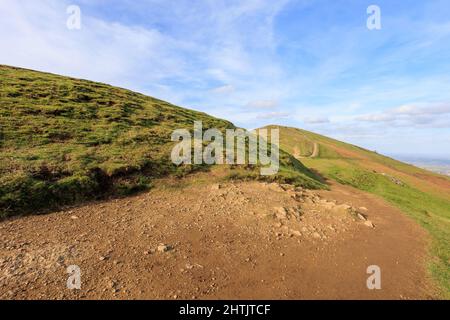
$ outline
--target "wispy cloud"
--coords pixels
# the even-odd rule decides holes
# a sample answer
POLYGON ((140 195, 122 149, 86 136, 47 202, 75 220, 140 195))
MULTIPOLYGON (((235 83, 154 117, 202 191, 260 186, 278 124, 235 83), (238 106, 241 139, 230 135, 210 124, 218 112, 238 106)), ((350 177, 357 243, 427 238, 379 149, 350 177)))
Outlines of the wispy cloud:
POLYGON ((356 117, 356 120, 377 123, 387 123, 392 126, 403 127, 407 126, 411 127, 420 126, 426 126, 434 128, 450 128, 450 103, 431 103, 433 104, 409 105, 405 105, 385 111, 381 113, 362 115, 356 117))
POLYGON ((304 120, 305 123, 310 124, 323 124, 330 123, 330 120, 326 117, 306 117, 304 120))
POLYGON ((225 85, 221 86, 211 89, 211 92, 218 94, 228 94, 234 92, 235 90, 234 86, 230 85, 225 85))
POLYGON ((248 103, 247 102, 247 106, 248 108, 257 109, 273 109, 278 107, 278 102, 275 100, 256 100, 248 103))
POLYGON ((266 113, 257 115, 257 119, 261 119, 265 120, 270 119, 280 119, 287 118, 289 117, 289 113, 279 112, 269 112, 271 113, 266 113))

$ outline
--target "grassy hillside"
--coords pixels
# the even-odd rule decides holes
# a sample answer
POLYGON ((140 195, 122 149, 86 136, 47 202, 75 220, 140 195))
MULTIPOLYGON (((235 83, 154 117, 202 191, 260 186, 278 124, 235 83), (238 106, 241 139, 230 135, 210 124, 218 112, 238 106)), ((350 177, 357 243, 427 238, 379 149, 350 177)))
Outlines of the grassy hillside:
MULTIPOLYGON (((173 130, 183 128, 192 130, 194 120, 203 121, 204 129, 213 128, 225 129, 235 127, 230 122, 212 117, 206 114, 181 108, 166 102, 126 90, 98 83, 0 65, 0 218, 23 213, 35 213, 65 205, 96 198, 125 195, 149 188, 155 178, 171 175, 181 176, 194 170, 205 169, 201 166, 187 166, 175 167, 170 160, 170 154, 173 144, 170 140, 173 130)), ((322 187, 318 179, 298 161, 286 154, 282 154, 282 170, 278 176, 272 178, 314 188, 322 187)), ((231 176, 242 177, 257 177, 255 168, 237 168, 231 176)))
POLYGON ((317 171, 326 178, 378 195, 398 207, 428 230, 433 240, 432 252, 437 259, 431 263, 430 267, 433 274, 442 286, 445 296, 450 298, 450 178, 432 173, 361 148, 300 129, 282 127, 280 133, 280 146, 286 151, 292 153, 303 144, 314 142, 319 144, 319 155, 315 158, 301 159, 307 167, 317 171))

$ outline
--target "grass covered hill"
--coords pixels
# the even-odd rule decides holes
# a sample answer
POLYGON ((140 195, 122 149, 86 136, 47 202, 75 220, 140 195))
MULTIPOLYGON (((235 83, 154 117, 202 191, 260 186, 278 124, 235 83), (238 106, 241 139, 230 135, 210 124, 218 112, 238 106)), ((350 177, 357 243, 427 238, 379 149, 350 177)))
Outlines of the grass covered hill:
MULTIPOLYGON (((127 90, 89 81, 0 65, 0 218, 23 213, 36 213, 63 205, 101 197, 125 195, 149 188, 155 178, 171 175, 181 176, 194 170, 205 168, 187 166, 175 167, 169 159, 172 147, 171 136, 174 129, 188 128, 192 131, 194 121, 202 121, 204 129, 213 128, 223 129, 235 127, 232 123, 198 112, 178 107, 163 101, 127 90)), ((285 153, 281 155, 282 169, 279 175, 271 178, 315 188, 323 187, 319 180, 297 160, 285 153)), ((238 178, 257 178, 256 170, 237 168, 229 175, 238 178)))
POLYGON ((307 131, 289 127, 269 126, 268 128, 280 128, 280 147, 289 153, 311 155, 311 145, 317 144, 318 149, 317 156, 310 158, 301 157, 301 161, 309 168, 318 172, 327 179, 378 195, 399 208, 414 219, 429 231, 433 241, 432 252, 436 258, 431 264, 431 271, 442 286, 446 295, 450 295, 450 181, 449 177, 437 174, 403 163, 368 150, 307 131), (304 146, 308 146, 306 150, 300 151, 304 146))

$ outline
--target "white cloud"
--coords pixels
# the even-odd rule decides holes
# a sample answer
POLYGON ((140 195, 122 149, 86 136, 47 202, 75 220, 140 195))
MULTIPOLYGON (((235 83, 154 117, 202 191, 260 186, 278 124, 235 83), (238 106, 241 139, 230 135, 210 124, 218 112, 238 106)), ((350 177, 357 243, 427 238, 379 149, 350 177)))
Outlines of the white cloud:
POLYGON ((235 90, 234 86, 230 85, 224 85, 212 89, 211 92, 218 94, 228 94, 234 92, 235 90))
POLYGON ((82 14, 82 30, 70 30, 66 28, 66 20, 68 16, 66 12, 68 2, 60 1, 13 1, 5 0, 0 5, 0 37, 2 41, 0 53, 0 59, 1 63, 105 82, 138 90, 142 88, 142 83, 149 83, 157 85, 160 80, 165 78, 169 75, 182 77, 184 73, 184 65, 180 58, 174 53, 174 49, 182 47, 178 41, 167 36, 154 29, 146 29, 136 26, 127 26, 117 23, 104 21, 82 14))
POLYGON ((397 114, 413 116, 414 115, 429 115, 450 114, 450 103, 442 103, 440 104, 431 104, 419 106, 417 105, 404 105, 397 108, 393 110, 393 113, 397 114))
POLYGON ((370 114, 366 115, 363 115, 356 117, 356 120, 370 122, 386 122, 395 120, 395 118, 393 115, 389 114, 370 114))
POLYGON ((304 122, 308 124, 321 124, 330 123, 330 120, 326 117, 308 117, 304 119, 304 122))
POLYGON ((0 63, 23 67, 104 82, 139 91, 187 106, 194 104, 206 111, 217 104, 214 97, 204 94, 211 86, 211 82, 221 82, 226 85, 212 89, 213 93, 226 93, 231 95, 226 105, 242 108, 242 102, 257 99, 261 91, 277 96, 281 86, 274 77, 279 73, 276 64, 269 63, 271 57, 262 55, 256 59, 251 55, 256 44, 262 52, 269 50, 273 45, 271 37, 272 20, 268 18, 276 15, 284 5, 285 1, 274 3, 256 0, 247 1, 196 3, 181 1, 176 4, 164 1, 141 2, 125 1, 125 4, 137 12, 142 12, 150 6, 154 9, 145 14, 157 21, 178 26, 174 31, 141 24, 126 24, 93 16, 89 6, 100 4, 81 0, 79 4, 82 11, 82 30, 68 30, 66 26, 68 0, 21 0, 1 0, 0 5, 0 63), (251 34, 241 33, 244 26, 253 30, 251 34), (261 82, 255 79, 268 79, 261 82))
POLYGON ((271 119, 277 119, 288 118, 290 114, 289 113, 281 112, 272 112, 268 113, 262 114, 257 115, 256 119, 264 119, 262 120, 271 119))
POLYGON ((278 102, 275 100, 254 100, 256 101, 252 101, 248 102, 246 106, 249 108, 258 109, 273 109, 278 107, 278 102))
POLYGON ((450 103, 431 103, 429 104, 411 104, 389 109, 381 113, 370 114, 362 115, 355 117, 355 120, 364 122, 383 123, 387 123, 391 126, 398 127, 412 127, 416 126, 420 127, 441 128, 450 128, 450 103))

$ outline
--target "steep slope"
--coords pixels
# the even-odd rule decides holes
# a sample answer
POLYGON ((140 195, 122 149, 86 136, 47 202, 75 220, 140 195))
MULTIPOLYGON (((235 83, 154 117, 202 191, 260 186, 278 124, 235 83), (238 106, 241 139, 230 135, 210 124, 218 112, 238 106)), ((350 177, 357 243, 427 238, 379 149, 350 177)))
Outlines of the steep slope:
MULTIPOLYGON (((203 121, 203 129, 214 128, 221 130, 235 127, 232 123, 198 112, 181 108, 160 100, 123 89, 93 82, 0 65, 0 218, 22 213, 35 213, 63 205, 101 197, 126 195, 149 188, 155 178, 170 175, 182 176, 190 172, 207 169, 203 166, 185 166, 177 167, 169 160, 172 147, 171 137, 173 130, 185 128, 192 130, 194 121, 203 121)), ((282 171, 274 179, 314 188, 323 186, 314 174, 310 172, 298 161, 287 154, 281 154, 282 171)), ((229 171, 231 177, 256 178, 256 168, 237 168, 229 171)))
MULTIPOLYGON (((280 128, 280 147, 286 151, 298 156, 298 150, 306 144, 316 144, 318 149, 317 156, 308 158, 301 157, 303 163, 309 168, 318 172, 327 179, 378 195, 399 208, 413 218, 429 231, 433 238, 433 253, 438 259, 432 263, 431 269, 434 275, 442 285, 445 293, 450 295, 450 179, 446 177, 409 165, 353 145, 342 142, 300 129, 274 126, 268 126, 280 128)), ((311 154, 309 149, 302 154, 311 154)))

